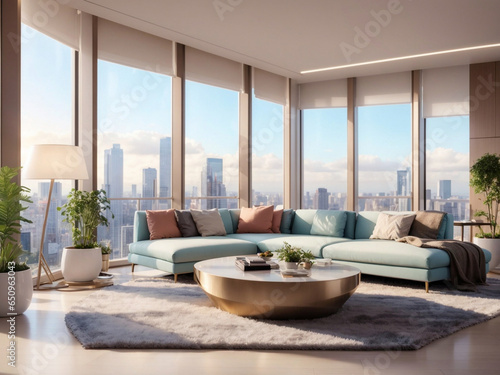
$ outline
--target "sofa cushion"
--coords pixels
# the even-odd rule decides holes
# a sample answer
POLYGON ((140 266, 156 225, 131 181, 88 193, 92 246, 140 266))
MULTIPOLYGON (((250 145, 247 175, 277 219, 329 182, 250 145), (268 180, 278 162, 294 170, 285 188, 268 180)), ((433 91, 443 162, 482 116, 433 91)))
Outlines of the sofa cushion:
POLYGON ((326 246, 335 243, 349 241, 349 240, 341 237, 337 237, 313 235, 297 235, 293 234, 289 235, 282 235, 278 237, 276 234, 270 238, 264 239, 257 243, 259 250, 263 252, 269 250, 274 251, 284 246, 284 240, 291 245, 302 248, 304 250, 309 250, 316 257, 323 257, 322 249, 326 246))
POLYGON ((278 209, 280 210, 274 210, 273 214, 272 225, 271 229, 273 233, 280 233, 280 229, 282 216, 283 214, 283 209, 278 209))
POLYGON ((222 208, 218 210, 220 215, 223 222, 225 228, 226 234, 229 234, 234 233, 233 225, 231 215, 228 209, 222 208))
POLYGON ((130 253, 141 255, 164 260, 169 262, 178 263, 199 261, 209 259, 220 257, 251 254, 257 254, 257 245, 251 242, 223 236, 213 236, 209 237, 185 237, 156 240, 141 241, 130 244, 130 253))
POLYGON ((450 261, 446 252, 441 250, 430 248, 421 248, 403 243, 387 240, 380 240, 359 239, 350 241, 338 243, 327 246, 323 249, 323 257, 335 260, 340 260, 376 264, 429 269, 448 266, 450 261))
POLYGON ((343 237, 347 218, 346 211, 318 210, 314 216, 311 229, 309 234, 337 237, 343 237))
POLYGON ((438 211, 417 211, 416 215, 410 230, 409 235, 421 238, 426 238, 437 239, 442 226, 442 222, 446 216, 446 213, 438 211))
POLYGON ((238 226, 236 233, 273 233, 272 229, 272 225, 274 212, 274 206, 255 206, 257 207, 247 208, 245 207, 241 208, 238 226))
POLYGON ((384 213, 380 213, 377 219, 376 224, 370 239, 376 239, 395 240, 407 236, 409 232, 413 222, 415 218, 415 214, 407 215, 393 215, 384 213))
POLYGON ((168 210, 147 210, 146 215, 148 228, 150 235, 150 239, 152 240, 164 238, 181 237, 182 235, 177 225, 177 222, 175 216, 175 209, 170 209, 168 210))
POLYGON ((313 220, 317 210, 307 209, 296 209, 293 221, 291 234, 310 234, 311 229, 313 220))
POLYGON ((356 222, 355 233, 355 239, 369 239, 375 227, 377 220, 378 216, 380 212, 374 211, 363 211, 358 213, 356 222))
POLYGON ((175 214, 178 226, 181 233, 183 237, 187 237, 200 236, 195 223, 189 210, 175 210, 175 214))
POLYGON ((225 228, 220 215, 217 208, 209 210, 196 210, 194 208, 191 212, 194 221, 195 221, 198 232, 204 237, 211 236, 222 236, 226 235, 225 228))
POLYGON ((295 213, 296 212, 292 209, 284 209, 283 212, 281 220, 280 228, 280 232, 282 233, 289 234, 291 233, 292 225, 295 213))

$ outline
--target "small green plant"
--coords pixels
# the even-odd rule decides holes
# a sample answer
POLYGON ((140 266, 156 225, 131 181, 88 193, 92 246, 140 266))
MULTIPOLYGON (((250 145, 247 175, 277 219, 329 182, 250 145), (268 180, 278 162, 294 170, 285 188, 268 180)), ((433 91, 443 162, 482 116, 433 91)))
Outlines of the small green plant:
POLYGON ((315 257, 310 250, 302 250, 302 257, 301 262, 307 262, 313 264, 314 262, 315 257))
POLYGON ((500 231, 497 231, 499 210, 500 192, 500 157, 496 154, 491 154, 487 153, 478 159, 470 169, 470 186, 473 187, 476 194, 483 194, 484 197, 483 202, 488 211, 481 210, 476 212, 474 216, 479 217, 485 217, 490 224, 490 233, 486 233, 480 228, 480 233, 476 236, 490 238, 500 238, 500 231))
MULTIPOLYGON (((65 222, 69 223, 72 227, 72 237, 74 247, 84 249, 99 247, 95 237, 97 237, 96 230, 99 225, 109 226, 108 220, 104 213, 110 209, 110 202, 104 190, 97 190, 89 192, 72 189, 68 196, 68 202, 62 206, 57 208, 63 216, 65 222)), ((114 218, 113 213, 110 217, 114 218)))
POLYGON ((29 268, 25 263, 19 263, 19 258, 24 252, 20 243, 15 236, 20 234, 21 222, 31 223, 31 221, 22 216, 22 212, 27 209, 27 206, 23 206, 22 202, 27 203, 32 203, 28 194, 31 191, 27 187, 21 186, 11 180, 18 175, 21 168, 12 168, 5 166, 0 169, 0 272, 7 272, 11 270, 18 271, 25 270, 29 268), (11 267, 14 262, 14 268, 11 267))
POLYGON ((302 258, 303 253, 302 249, 301 249, 297 247, 293 247, 288 243, 284 240, 284 246, 276 251, 279 260, 287 262, 300 262, 302 258))
POLYGON ((104 241, 100 241, 102 242, 99 244, 100 249, 101 247, 101 252, 103 255, 110 254, 111 254, 112 250, 110 245, 110 241, 108 240, 104 241))

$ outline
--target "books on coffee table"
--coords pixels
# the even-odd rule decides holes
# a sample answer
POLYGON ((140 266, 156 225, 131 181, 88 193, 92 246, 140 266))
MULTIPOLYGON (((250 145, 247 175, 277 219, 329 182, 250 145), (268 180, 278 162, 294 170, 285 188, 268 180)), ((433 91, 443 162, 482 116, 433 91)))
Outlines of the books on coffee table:
POLYGON ((277 263, 271 261, 267 261, 249 262, 246 257, 237 257, 235 261, 235 265, 239 268, 244 271, 270 270, 270 269, 279 267, 277 263))

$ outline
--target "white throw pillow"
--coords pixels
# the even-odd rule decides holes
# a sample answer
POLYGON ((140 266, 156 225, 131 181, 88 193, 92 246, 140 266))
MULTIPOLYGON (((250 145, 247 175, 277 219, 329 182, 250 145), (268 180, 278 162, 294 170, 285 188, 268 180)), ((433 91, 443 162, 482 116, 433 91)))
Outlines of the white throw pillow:
POLYGON ((415 218, 415 214, 406 215, 396 214, 393 215, 384 213, 380 213, 377 220, 374 230, 372 234, 369 238, 372 239, 378 239, 395 240, 399 238, 407 236, 411 228, 411 226, 415 218))
POLYGON ((208 236, 226 236, 226 231, 222 219, 219 213, 217 208, 209 210, 196 210, 194 209, 190 210, 193 219, 196 225, 198 231, 203 237, 208 236))

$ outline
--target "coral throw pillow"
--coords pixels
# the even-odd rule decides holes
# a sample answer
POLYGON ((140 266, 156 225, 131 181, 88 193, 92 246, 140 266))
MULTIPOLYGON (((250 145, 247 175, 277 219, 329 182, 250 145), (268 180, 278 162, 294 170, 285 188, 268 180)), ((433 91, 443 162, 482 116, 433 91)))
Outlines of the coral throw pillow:
POLYGON ((154 240, 164 238, 183 237, 178 227, 177 222, 175 215, 175 209, 170 209, 168 210, 146 210, 146 215, 148 227, 150 234, 150 240, 154 240))
POLYGON ((273 233, 281 233, 280 229, 281 221, 283 213, 283 209, 279 209, 281 210, 275 210, 273 213, 272 228, 271 228, 273 233))
POLYGON ((241 208, 239 220, 238 225, 237 233, 273 233, 272 229, 274 210, 274 206, 258 206, 251 208, 241 208))

